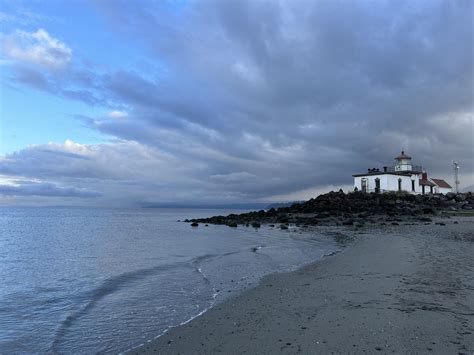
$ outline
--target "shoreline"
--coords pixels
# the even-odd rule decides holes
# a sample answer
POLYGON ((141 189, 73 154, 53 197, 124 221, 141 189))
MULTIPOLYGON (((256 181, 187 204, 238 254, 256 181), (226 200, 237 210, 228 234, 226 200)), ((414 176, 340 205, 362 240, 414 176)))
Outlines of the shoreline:
POLYGON ((449 221, 447 225, 406 225, 394 227, 356 230, 363 233, 347 248, 290 272, 270 274, 262 278, 257 286, 214 306, 183 324, 169 329, 163 334, 140 347, 126 351, 132 354, 154 353, 248 353, 347 352, 427 352, 468 353, 474 351, 474 242, 474 217, 460 217, 449 221))
MULTIPOLYGON (((174 329, 185 325, 200 317, 217 305, 226 303, 252 289, 259 286, 260 284, 265 278, 270 276, 295 272, 312 264, 320 262, 326 258, 331 257, 344 251, 354 243, 354 237, 347 235, 343 235, 344 239, 338 242, 340 248, 336 250, 321 254, 318 259, 305 262, 297 266, 293 269, 284 271, 274 271, 261 277, 261 278, 256 285, 249 288, 244 288, 231 296, 222 300, 217 300, 218 292, 213 295, 213 304, 199 312, 199 313, 184 321, 176 325, 171 326, 153 338, 146 341, 140 344, 119 352, 119 354, 133 354, 139 352, 144 347, 157 340, 174 329)), ((309 234, 312 232, 318 233, 327 238, 335 238, 334 233, 341 235, 340 233, 334 231, 334 226, 324 226, 317 229, 307 230, 297 228, 305 234, 309 234)), ((359 231, 355 229, 346 234, 352 234, 359 233, 359 231)), ((259 246, 257 250, 262 249, 259 246)))

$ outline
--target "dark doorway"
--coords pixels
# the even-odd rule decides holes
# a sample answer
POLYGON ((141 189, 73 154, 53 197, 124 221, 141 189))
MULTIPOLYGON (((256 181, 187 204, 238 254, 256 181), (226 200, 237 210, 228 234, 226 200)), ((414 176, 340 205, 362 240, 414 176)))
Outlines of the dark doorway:
POLYGON ((402 189, 402 180, 400 177, 398 180, 398 191, 401 191, 402 189))
POLYGON ((415 190, 415 180, 410 181, 412 182, 412 192, 416 191, 415 190))
POLYGON ((368 188, 368 179, 365 178, 361 180, 361 191, 363 192, 367 192, 368 188))
POLYGON ((377 178, 375 180, 375 191, 376 193, 380 193, 380 180, 381 179, 377 178))

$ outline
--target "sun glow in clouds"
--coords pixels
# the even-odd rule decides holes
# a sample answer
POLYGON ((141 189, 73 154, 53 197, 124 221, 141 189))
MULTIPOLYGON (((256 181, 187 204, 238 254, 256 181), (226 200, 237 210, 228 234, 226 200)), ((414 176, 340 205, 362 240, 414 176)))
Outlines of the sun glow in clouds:
POLYGON ((107 112, 107 117, 114 119, 123 119, 127 117, 128 117, 128 113, 127 113, 123 111, 119 111, 115 110, 108 113, 107 112))

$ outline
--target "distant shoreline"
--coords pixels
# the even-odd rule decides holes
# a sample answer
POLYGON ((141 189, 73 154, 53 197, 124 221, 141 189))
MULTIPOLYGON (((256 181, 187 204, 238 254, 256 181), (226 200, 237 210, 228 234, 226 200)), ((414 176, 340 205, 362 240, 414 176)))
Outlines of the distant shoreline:
MULTIPOLYGON (((439 353, 472 353, 474 349, 474 281, 471 274, 474 269, 474 217, 455 217, 445 224, 388 226, 384 228, 363 228, 352 246, 342 252, 289 273, 271 275, 264 278, 258 286, 211 309, 187 324, 174 328, 159 338, 131 352, 136 353, 223 353, 340 353, 369 352, 424 353, 432 351, 439 353)), ((338 227, 342 232, 350 227, 338 227)))

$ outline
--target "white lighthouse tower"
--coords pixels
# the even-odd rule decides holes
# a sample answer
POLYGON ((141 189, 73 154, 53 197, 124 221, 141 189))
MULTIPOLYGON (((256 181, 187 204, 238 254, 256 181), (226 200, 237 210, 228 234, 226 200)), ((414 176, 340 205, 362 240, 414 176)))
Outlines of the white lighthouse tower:
POLYGON ((411 160, 412 158, 410 156, 406 155, 404 151, 401 151, 401 154, 395 158, 395 164, 394 168, 395 172, 411 172, 412 170, 412 164, 411 160))

